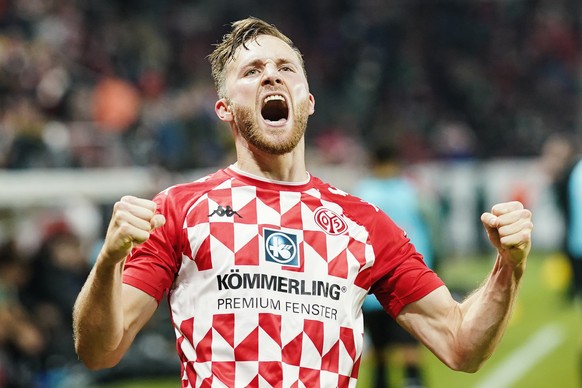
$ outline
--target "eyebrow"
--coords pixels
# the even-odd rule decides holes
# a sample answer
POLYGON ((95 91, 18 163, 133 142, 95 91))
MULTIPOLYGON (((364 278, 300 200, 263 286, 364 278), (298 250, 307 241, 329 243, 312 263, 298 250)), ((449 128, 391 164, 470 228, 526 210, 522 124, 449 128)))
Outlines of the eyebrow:
MULTIPOLYGON (((251 61, 242 65, 243 68, 255 66, 259 66, 263 65, 264 61, 265 60, 259 59, 255 59, 251 61)), ((285 64, 289 64, 296 65, 293 61, 287 58, 281 57, 279 57, 275 59, 275 61, 276 65, 281 66, 279 65, 285 64)))

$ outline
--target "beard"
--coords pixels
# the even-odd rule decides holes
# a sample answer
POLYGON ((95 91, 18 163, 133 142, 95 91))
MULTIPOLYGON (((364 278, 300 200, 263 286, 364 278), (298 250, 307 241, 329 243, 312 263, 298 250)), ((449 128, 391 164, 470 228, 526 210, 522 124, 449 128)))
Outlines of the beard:
POLYGON ((242 137, 251 145, 263 152, 275 155, 282 155, 293 151, 302 138, 305 132, 309 115, 309 101, 306 100, 297 105, 294 117, 294 124, 289 135, 281 136, 277 136, 266 134, 261 131, 252 109, 248 107, 240 106, 233 106, 234 121, 242 137))

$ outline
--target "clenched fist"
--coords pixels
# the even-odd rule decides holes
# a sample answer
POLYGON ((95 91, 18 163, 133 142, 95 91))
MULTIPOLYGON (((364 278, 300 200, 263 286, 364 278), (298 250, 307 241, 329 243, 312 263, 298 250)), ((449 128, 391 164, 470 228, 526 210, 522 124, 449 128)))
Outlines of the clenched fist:
POLYGON ((533 227, 531 211, 525 208, 520 202, 515 201, 513 202, 501 203, 493 206, 491 212, 482 213, 481 220, 487 232, 489 239, 505 262, 515 268, 523 264, 529 253, 531 248, 531 234, 533 227))
POLYGON ((112 217, 107 232, 104 244, 101 252, 104 258, 112 263, 116 263, 122 261, 130 252, 134 244, 139 244, 144 242, 150 237, 150 233, 155 229, 164 225, 166 221, 164 216, 156 212, 156 203, 152 201, 132 196, 124 196, 114 205, 112 217))

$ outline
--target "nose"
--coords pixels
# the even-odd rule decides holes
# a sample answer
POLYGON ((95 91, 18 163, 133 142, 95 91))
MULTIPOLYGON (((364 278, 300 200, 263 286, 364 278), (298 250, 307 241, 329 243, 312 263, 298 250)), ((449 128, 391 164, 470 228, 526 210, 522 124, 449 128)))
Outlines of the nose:
POLYGON ((279 72, 277 68, 274 64, 267 64, 269 65, 265 66, 263 76, 262 85, 271 85, 280 84, 282 81, 279 72))

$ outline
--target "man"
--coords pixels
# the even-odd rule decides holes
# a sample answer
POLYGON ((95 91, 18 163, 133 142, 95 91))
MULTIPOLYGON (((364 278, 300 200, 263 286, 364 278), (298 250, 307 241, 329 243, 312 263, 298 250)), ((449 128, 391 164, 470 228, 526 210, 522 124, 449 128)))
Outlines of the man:
MULTIPOLYGON (((580 154, 580 146, 576 137, 560 133, 550 135, 543 145, 540 158, 541 165, 550 179, 551 186, 554 190, 557 208, 560 212, 564 222, 564 235, 560 247, 565 254, 570 266, 572 277, 567 296, 569 300, 579 307, 582 296, 582 240, 579 236, 582 236, 582 158, 580 154)), ((578 346, 578 364, 579 375, 582 379, 582 341, 578 346)))
POLYGON ((574 298, 582 296, 582 238, 582 191, 582 160, 580 156, 576 138, 559 132, 548 137, 541 150, 540 162, 550 181, 551 186, 554 191, 557 207, 564 221, 564 236, 560 248, 565 252, 570 263, 573 277, 568 296, 574 298))
POLYGON ((167 292, 177 339, 177 348, 182 365, 182 387, 247 387, 262 386, 355 387, 363 342, 362 302, 369 291, 374 292, 387 311, 453 369, 474 372, 491 355, 506 326, 530 248, 531 213, 518 203, 498 204, 481 218, 498 255, 494 269, 483 286, 461 305, 454 301, 444 284, 425 264, 405 235, 382 211, 307 174, 304 157, 304 134, 309 116, 314 112, 315 100, 308 87, 302 57, 291 41, 276 28, 260 20, 251 18, 233 23, 233 29, 209 56, 219 96, 214 108, 218 117, 231 126, 237 153, 237 163, 195 182, 168 188, 151 201, 128 196, 116 203, 102 249, 78 299, 74 310, 74 331, 78 355, 90 369, 113 367, 120 360, 167 292))
MULTIPOLYGON (((413 183, 405 174, 398 150, 391 144, 376 145, 370 155, 371 162, 370 174, 359 181, 354 189, 355 195, 377 206, 388 215, 399 227, 403 229, 429 268, 434 268, 434 251, 430 229, 426 221, 417 187, 413 183)), ((406 388, 421 388, 425 386, 422 370, 422 354, 419 341, 399 325, 384 311, 383 307, 374 295, 367 295, 362 307, 366 332, 371 342, 372 368, 374 372, 374 388, 390 388, 390 367, 388 361, 388 352, 398 352, 402 358, 403 380, 402 386, 406 388)))

